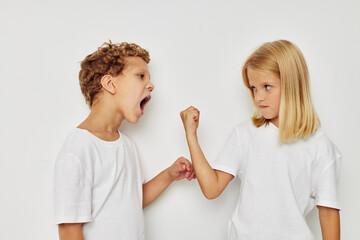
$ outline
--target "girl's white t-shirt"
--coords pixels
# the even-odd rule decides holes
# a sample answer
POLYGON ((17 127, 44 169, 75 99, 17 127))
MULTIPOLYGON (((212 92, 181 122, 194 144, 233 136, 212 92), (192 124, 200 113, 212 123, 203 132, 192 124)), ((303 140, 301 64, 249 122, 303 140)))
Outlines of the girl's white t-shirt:
POLYGON ((67 223, 83 223, 83 232, 85 240, 117 240, 121 239, 134 240, 144 239, 144 223, 142 207, 142 185, 143 181, 136 147, 132 140, 124 134, 119 132, 120 136, 118 140, 110 142, 101 140, 86 130, 75 128, 68 136, 60 152, 55 165, 55 220, 56 224, 67 223))
POLYGON ((341 155, 338 149, 320 129, 307 139, 285 144, 279 144, 278 138, 279 134, 278 128, 271 123, 257 128, 249 121, 235 127, 219 155, 212 165, 214 169, 226 172, 241 179, 239 200, 228 226, 228 240, 302 240, 315 239, 304 218, 316 205, 339 209, 337 194, 337 186, 339 175, 341 159, 341 155))

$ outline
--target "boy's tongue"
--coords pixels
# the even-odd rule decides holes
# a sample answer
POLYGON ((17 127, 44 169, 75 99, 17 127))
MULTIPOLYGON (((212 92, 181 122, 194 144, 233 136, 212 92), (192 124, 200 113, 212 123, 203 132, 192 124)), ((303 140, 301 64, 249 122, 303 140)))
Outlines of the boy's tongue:
POLYGON ((140 106, 141 114, 143 114, 144 109, 146 105, 150 99, 149 97, 145 97, 140 103, 140 106))

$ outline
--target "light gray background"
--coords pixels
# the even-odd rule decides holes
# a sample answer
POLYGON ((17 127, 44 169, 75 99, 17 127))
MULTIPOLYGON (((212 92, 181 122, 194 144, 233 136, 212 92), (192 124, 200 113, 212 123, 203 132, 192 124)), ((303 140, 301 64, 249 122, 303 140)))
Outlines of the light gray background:
MULTIPOLYGON (((342 239, 356 239, 360 234, 358 217, 360 213, 359 136, 360 56, 360 5, 358 0, 349 1, 328 0, 276 1, 259 0, 245 1, 163 1, 159 0, 137 1, 23 1, 2 1, 0 9, 0 41, 1 45, 0 62, 1 83, 0 90, 0 239, 56 239, 57 230, 53 222, 53 167, 57 154, 66 135, 86 117, 89 111, 85 104, 78 85, 79 62, 104 42, 110 39, 114 42, 128 41, 137 43, 150 51, 151 59, 149 66, 155 87, 152 100, 145 110, 145 114, 137 125, 123 124, 121 128, 136 141, 140 154, 144 176, 148 180, 167 167, 179 156, 189 157, 179 112, 190 105, 198 107, 201 111, 199 138, 204 151, 210 162, 215 158, 235 124, 249 119, 252 113, 252 104, 248 93, 242 83, 241 68, 246 57, 263 42, 286 38, 296 43, 303 52, 309 66, 313 100, 324 129, 343 154, 343 161, 339 193, 343 209, 341 213, 342 239)), ((240 182, 235 179, 218 199, 209 201, 204 198, 196 182, 176 182, 154 203, 144 211, 146 222, 147 240, 207 239, 212 240, 226 239, 227 222, 235 206, 240 182)), ((306 218, 317 239, 321 236, 316 209, 306 218)))

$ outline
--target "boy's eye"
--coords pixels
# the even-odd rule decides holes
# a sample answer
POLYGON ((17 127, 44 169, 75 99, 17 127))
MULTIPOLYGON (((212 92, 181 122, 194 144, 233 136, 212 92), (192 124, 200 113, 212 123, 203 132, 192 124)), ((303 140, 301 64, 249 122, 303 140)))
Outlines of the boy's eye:
POLYGON ((142 80, 144 78, 144 74, 140 74, 138 75, 142 80))
POLYGON ((269 85, 265 85, 265 89, 267 90, 271 89, 271 86, 269 85))

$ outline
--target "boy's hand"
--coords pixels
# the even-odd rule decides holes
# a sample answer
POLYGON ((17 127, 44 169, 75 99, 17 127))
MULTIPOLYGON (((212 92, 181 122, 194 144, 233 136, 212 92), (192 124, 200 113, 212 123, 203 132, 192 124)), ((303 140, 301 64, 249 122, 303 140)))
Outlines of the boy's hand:
POLYGON ((195 175, 194 170, 191 163, 186 159, 182 157, 180 157, 168 168, 168 172, 170 177, 173 181, 176 181, 181 180, 185 178, 189 181, 196 178, 195 175))
POLYGON ((154 178, 148 182, 143 185, 143 209, 150 204, 162 194, 165 190, 173 181, 177 181, 186 178, 190 181, 190 180, 195 178, 195 173, 193 169, 192 164, 186 159, 180 156, 171 166, 164 170, 154 178))
POLYGON ((185 129, 186 134, 195 134, 197 129, 199 125, 199 121, 200 111, 196 108, 192 106, 181 112, 180 113, 181 118, 185 129))

